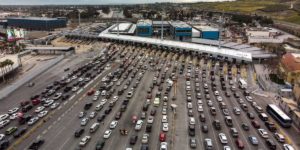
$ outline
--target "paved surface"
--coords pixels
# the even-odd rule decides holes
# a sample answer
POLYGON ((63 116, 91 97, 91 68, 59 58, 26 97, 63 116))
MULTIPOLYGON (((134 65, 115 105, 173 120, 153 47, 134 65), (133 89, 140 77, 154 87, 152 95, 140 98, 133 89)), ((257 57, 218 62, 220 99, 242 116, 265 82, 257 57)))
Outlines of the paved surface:
MULTIPOLYGON (((231 67, 225 63, 221 71, 218 63, 212 68, 213 62, 208 59, 192 57, 187 55, 181 55, 143 48, 137 48, 129 46, 118 45, 108 51, 118 51, 107 63, 111 65, 103 71, 93 80, 77 92, 68 92, 73 95, 69 100, 59 102, 60 106, 55 110, 51 111, 46 118, 46 122, 40 122, 29 129, 35 130, 22 141, 17 140, 19 144, 14 147, 16 149, 26 149, 35 139, 45 139, 45 142, 40 149, 55 150, 75 149, 78 145, 81 139, 86 135, 90 135, 91 139, 83 149, 95 149, 95 146, 98 141, 105 141, 105 149, 123 150, 128 147, 132 147, 135 150, 139 149, 142 145, 141 139, 146 130, 147 119, 150 115, 150 111, 154 109, 157 111, 153 121, 148 144, 150 149, 159 149, 160 146, 159 135, 162 131, 162 113, 163 105, 167 106, 168 125, 169 131, 165 132, 167 136, 168 149, 181 150, 186 150, 191 149, 189 145, 189 138, 196 138, 197 149, 204 149, 204 139, 208 138, 212 139, 214 149, 222 150, 225 144, 221 144, 217 134, 224 133, 227 137, 229 146, 233 149, 237 149, 235 142, 236 139, 231 136, 230 129, 225 123, 225 117, 213 92, 211 87, 210 70, 214 70, 216 74, 221 74, 231 67), (119 80, 115 81, 112 88, 116 90, 104 105, 95 118, 90 120, 86 126, 80 126, 79 112, 83 110, 84 105, 89 102, 93 103, 92 108, 87 111, 87 116, 91 112, 95 110, 96 105, 100 103, 103 98, 101 95, 97 101, 93 101, 93 96, 87 96, 86 93, 92 89, 99 89, 99 85, 103 85, 102 79, 108 74, 116 70, 122 64, 121 62, 126 58, 135 71, 137 64, 146 65, 146 69, 140 68, 134 77, 129 81, 133 74, 131 71, 126 79, 123 74, 119 80), (159 92, 164 95, 166 88, 166 81, 162 84, 163 90, 156 86, 150 91, 152 96, 148 110, 146 112, 146 119, 142 119, 144 122, 140 131, 135 130, 135 124, 132 124, 131 118, 134 114, 141 120, 142 107, 147 102, 147 91, 151 86, 155 75, 161 82, 161 76, 165 72, 167 77, 171 77, 173 68, 177 68, 175 73, 177 80, 173 85, 168 95, 168 101, 164 104, 162 99, 159 106, 155 107, 153 103, 154 96, 159 92), (186 78, 188 71, 188 63, 182 61, 191 62, 191 86, 192 108, 193 116, 196 120, 196 135, 193 137, 189 136, 188 131, 189 120, 187 103, 186 78), (126 97, 127 93, 137 82, 137 76, 141 73, 142 78, 135 89, 133 95, 130 99, 125 112, 123 112, 116 128, 112 132, 109 139, 103 140, 103 133, 109 128, 111 121, 115 120, 116 113, 119 112, 123 101, 126 97), (108 108, 113 96, 117 95, 117 91, 124 88, 127 81, 130 85, 118 99, 110 112, 100 124, 99 129, 94 133, 89 132, 90 126, 97 121, 97 117, 101 115, 108 108), (196 93, 196 82, 200 83, 200 91, 202 98, 204 113, 206 119, 205 123, 200 121, 196 93), (205 95, 203 84, 205 81, 209 86, 208 91, 212 102, 217 112, 217 116, 212 116, 205 95), (84 128, 86 132, 79 138, 74 138, 74 131, 80 128, 84 128), (212 122, 217 119, 221 121, 222 130, 217 130, 212 126, 212 122), (138 139, 135 145, 130 145, 129 140, 132 135, 137 135, 138 139), (205 124, 208 125, 209 133, 202 133, 201 126, 205 124), (128 135, 120 135, 119 129, 128 129, 128 135), (175 115, 171 108, 171 104, 178 105, 175 115), (184 64, 184 69, 182 74, 179 73, 179 68, 184 64), (202 74, 206 68, 206 79, 202 79, 202 74), (158 62, 154 66, 150 66, 151 62, 158 62), (199 74, 199 79, 194 78, 195 74, 199 74), (156 71, 157 67, 162 67, 161 71, 156 71), (122 81, 120 85, 116 85, 117 81, 122 81), (176 100, 170 100, 175 95, 176 100), (123 53, 125 57, 119 57, 123 53)), ((240 105, 237 100, 233 95, 233 91, 229 90, 229 79, 225 74, 226 84, 231 97, 226 97, 224 92, 221 88, 219 75, 216 76, 216 87, 228 108, 229 113, 233 120, 233 126, 239 131, 239 137, 243 142, 246 149, 259 149, 264 150, 268 149, 263 139, 251 124, 251 120, 247 117, 246 112, 242 110, 240 105), (259 142, 259 146, 253 146, 248 139, 249 134, 258 138, 259 142), (233 107, 237 107, 241 109, 241 115, 234 115, 233 111, 233 107), (241 126, 242 122, 248 124, 251 129, 248 131, 244 131, 241 126)), ((20 98, 28 99, 30 96, 40 92, 50 83, 61 78, 65 74, 62 68, 69 67, 73 69, 86 62, 74 56, 69 60, 46 72, 49 76, 42 75, 34 80, 37 85, 32 88, 21 88, 13 94, 10 101, 6 100, 1 103, 0 108, 1 112, 18 105, 20 98)), ((293 128, 280 130, 291 138, 287 139, 295 146, 299 145, 299 138, 293 128)), ((253 95, 255 101, 264 108, 268 104, 273 102, 264 97, 253 95)), ((237 73, 238 67, 233 64, 232 70, 234 85, 238 88, 237 78, 245 75, 237 73)), ((246 99, 245 101, 249 108, 249 112, 253 112, 257 121, 261 124, 262 128, 266 129, 263 122, 258 118, 258 114, 246 99)), ((0 132, 4 132, 9 126, 17 125, 16 121, 0 130, 0 132)), ((242 90, 237 88, 236 92, 244 99, 242 90)), ((282 149, 282 144, 276 142, 278 149, 282 149)), ((270 138, 275 141, 272 133, 268 131, 270 138)), ((250 66, 242 66, 247 69, 250 66)), ((124 70, 129 70, 130 67, 124 70)))

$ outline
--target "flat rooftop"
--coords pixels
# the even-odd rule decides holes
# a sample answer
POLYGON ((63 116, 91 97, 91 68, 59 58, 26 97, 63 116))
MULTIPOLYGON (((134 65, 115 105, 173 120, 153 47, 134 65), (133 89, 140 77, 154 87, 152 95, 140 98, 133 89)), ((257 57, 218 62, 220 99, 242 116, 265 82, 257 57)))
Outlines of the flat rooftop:
POLYGON ((204 31, 219 31, 219 29, 211 26, 203 25, 194 25, 193 27, 199 30, 204 31))
POLYGON ((125 30, 129 30, 130 26, 131 28, 132 23, 118 23, 120 24, 115 24, 113 28, 111 29, 109 30, 111 31, 115 31, 116 33, 119 29, 120 32, 124 32, 125 30))
POLYGON ((140 20, 137 22, 137 26, 152 26, 152 21, 150 20, 140 20))
POLYGON ((59 20, 57 18, 53 18, 39 17, 9 17, 6 19, 10 20, 8 19, 21 20, 42 20, 46 21, 59 20))
POLYGON ((176 28, 191 28, 191 26, 184 22, 180 21, 170 21, 170 23, 169 21, 170 25, 176 28))

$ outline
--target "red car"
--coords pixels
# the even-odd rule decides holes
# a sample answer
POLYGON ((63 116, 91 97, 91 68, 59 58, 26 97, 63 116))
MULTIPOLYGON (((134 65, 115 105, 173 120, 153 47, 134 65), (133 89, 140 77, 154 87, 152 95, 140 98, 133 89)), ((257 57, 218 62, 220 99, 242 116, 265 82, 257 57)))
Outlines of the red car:
POLYGON ((239 149, 244 149, 244 144, 241 139, 236 139, 236 144, 239 149))
POLYGON ((165 142, 166 140, 166 134, 161 132, 159 136, 160 142, 165 142))
POLYGON ((89 96, 93 95, 95 92, 95 90, 91 90, 86 94, 89 96))
POLYGON ((40 104, 40 100, 39 99, 35 99, 31 101, 32 103, 32 105, 36 105, 40 104))

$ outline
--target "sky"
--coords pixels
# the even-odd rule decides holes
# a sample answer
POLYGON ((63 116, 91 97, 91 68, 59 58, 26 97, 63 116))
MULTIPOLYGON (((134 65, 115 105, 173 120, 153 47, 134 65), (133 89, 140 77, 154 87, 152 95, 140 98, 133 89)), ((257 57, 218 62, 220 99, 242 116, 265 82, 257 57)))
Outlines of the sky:
POLYGON ((105 4, 134 4, 139 3, 137 4, 146 3, 165 2, 172 2, 176 3, 183 2, 206 2, 225 1, 233 1, 231 0, 0 0, 0 5, 44 5, 53 4, 57 5, 68 4, 72 4, 76 5, 81 4, 100 4, 98 5, 105 4))

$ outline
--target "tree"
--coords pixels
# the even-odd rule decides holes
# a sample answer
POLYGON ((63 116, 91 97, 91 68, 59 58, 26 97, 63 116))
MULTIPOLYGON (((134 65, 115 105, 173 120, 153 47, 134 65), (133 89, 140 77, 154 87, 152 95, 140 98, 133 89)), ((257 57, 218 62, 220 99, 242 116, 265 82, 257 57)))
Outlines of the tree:
POLYGON ((102 8, 102 12, 106 14, 109 14, 110 12, 110 7, 106 6, 102 8))
POLYGON ((130 10, 130 7, 125 7, 123 11, 123 15, 127 18, 132 18, 132 14, 130 10))
POLYGON ((4 74, 5 74, 4 70, 4 66, 5 66, 4 62, 0 62, 0 70, 1 68, 3 82, 5 82, 5 78, 4 74))

